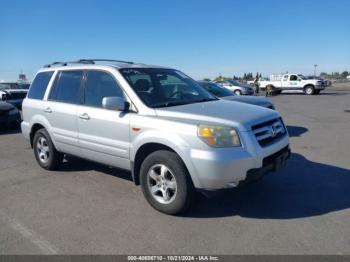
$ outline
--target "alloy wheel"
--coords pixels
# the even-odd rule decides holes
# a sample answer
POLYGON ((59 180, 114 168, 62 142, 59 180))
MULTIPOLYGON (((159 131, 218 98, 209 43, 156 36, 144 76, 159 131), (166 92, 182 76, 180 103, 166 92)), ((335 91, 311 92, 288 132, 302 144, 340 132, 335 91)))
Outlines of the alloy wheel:
POLYGON ((176 179, 172 171, 168 167, 163 164, 156 164, 150 168, 147 174, 148 189, 154 199, 158 202, 162 204, 168 204, 174 201, 177 193, 177 184, 176 179))
POLYGON ((40 137, 37 142, 36 149, 37 149, 37 153, 40 161, 44 163, 47 163, 49 159, 50 155, 50 152, 48 143, 45 137, 40 137))

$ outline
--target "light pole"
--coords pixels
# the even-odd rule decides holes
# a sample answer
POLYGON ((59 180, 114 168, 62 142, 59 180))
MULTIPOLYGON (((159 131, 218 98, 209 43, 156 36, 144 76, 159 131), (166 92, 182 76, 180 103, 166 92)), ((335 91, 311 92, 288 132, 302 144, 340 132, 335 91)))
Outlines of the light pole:
POLYGON ((316 64, 314 64, 314 78, 316 78, 316 69, 318 65, 316 64))

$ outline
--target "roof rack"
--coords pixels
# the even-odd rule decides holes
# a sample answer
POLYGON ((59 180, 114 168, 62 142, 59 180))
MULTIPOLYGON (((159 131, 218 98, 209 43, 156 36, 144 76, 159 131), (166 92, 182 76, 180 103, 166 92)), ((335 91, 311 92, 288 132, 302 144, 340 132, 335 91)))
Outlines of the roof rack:
POLYGON ((121 60, 105 59, 81 59, 77 61, 85 63, 105 62, 114 62, 121 63, 134 64, 134 62, 121 60))
POLYGON ((80 59, 76 61, 62 62, 54 62, 50 64, 43 66, 48 68, 57 65, 66 66, 69 64, 95 64, 95 62, 114 62, 121 63, 134 64, 134 62, 120 60, 106 59, 80 59))

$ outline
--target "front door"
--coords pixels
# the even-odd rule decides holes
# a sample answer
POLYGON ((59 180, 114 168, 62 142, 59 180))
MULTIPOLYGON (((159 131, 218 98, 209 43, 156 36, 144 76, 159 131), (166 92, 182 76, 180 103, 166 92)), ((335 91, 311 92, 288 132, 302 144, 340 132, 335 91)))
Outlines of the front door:
POLYGON ((300 82, 298 76, 293 74, 294 75, 290 75, 289 84, 289 89, 292 90, 296 90, 300 89, 300 82))
POLYGON ((102 101, 104 97, 124 97, 123 91, 110 73, 102 71, 95 71, 91 70, 86 72, 84 84, 82 105, 78 108, 78 119, 79 141, 83 157, 89 159, 102 163, 127 169, 130 169, 129 154, 130 141, 129 134, 129 127, 130 113, 105 109, 102 106, 102 101))

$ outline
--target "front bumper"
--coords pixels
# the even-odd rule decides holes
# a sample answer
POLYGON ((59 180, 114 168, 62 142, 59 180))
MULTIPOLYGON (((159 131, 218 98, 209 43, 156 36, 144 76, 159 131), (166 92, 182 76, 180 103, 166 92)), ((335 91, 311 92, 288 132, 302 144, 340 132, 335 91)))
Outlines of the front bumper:
POLYGON ((263 165, 261 168, 257 168, 248 170, 247 174, 246 179, 239 182, 238 186, 242 186, 259 179, 270 172, 274 172, 279 170, 285 163, 290 157, 291 153, 289 146, 286 146, 286 147, 275 153, 274 154, 263 159, 263 165))
POLYGON ((254 90, 252 89, 243 89, 242 91, 242 95, 253 95, 254 94, 254 90))
POLYGON ((316 85, 315 88, 317 90, 324 90, 325 89, 325 85, 316 85))
POLYGON ((241 136, 248 136, 243 140, 252 142, 239 148, 218 148, 206 151, 191 149, 185 159, 190 161, 190 163, 186 163, 192 178, 195 187, 200 190, 215 190, 235 187, 248 181, 253 177, 262 175, 275 170, 276 161, 284 162, 290 155, 288 134, 271 145, 263 148, 255 141, 251 139, 249 141, 250 134, 242 132, 241 136), (284 154, 282 161, 280 156, 283 152, 287 152, 287 158, 284 154))
POLYGON ((9 103, 15 106, 16 107, 21 110, 23 101, 23 99, 11 99, 7 100, 3 100, 6 101, 8 103, 9 103))

